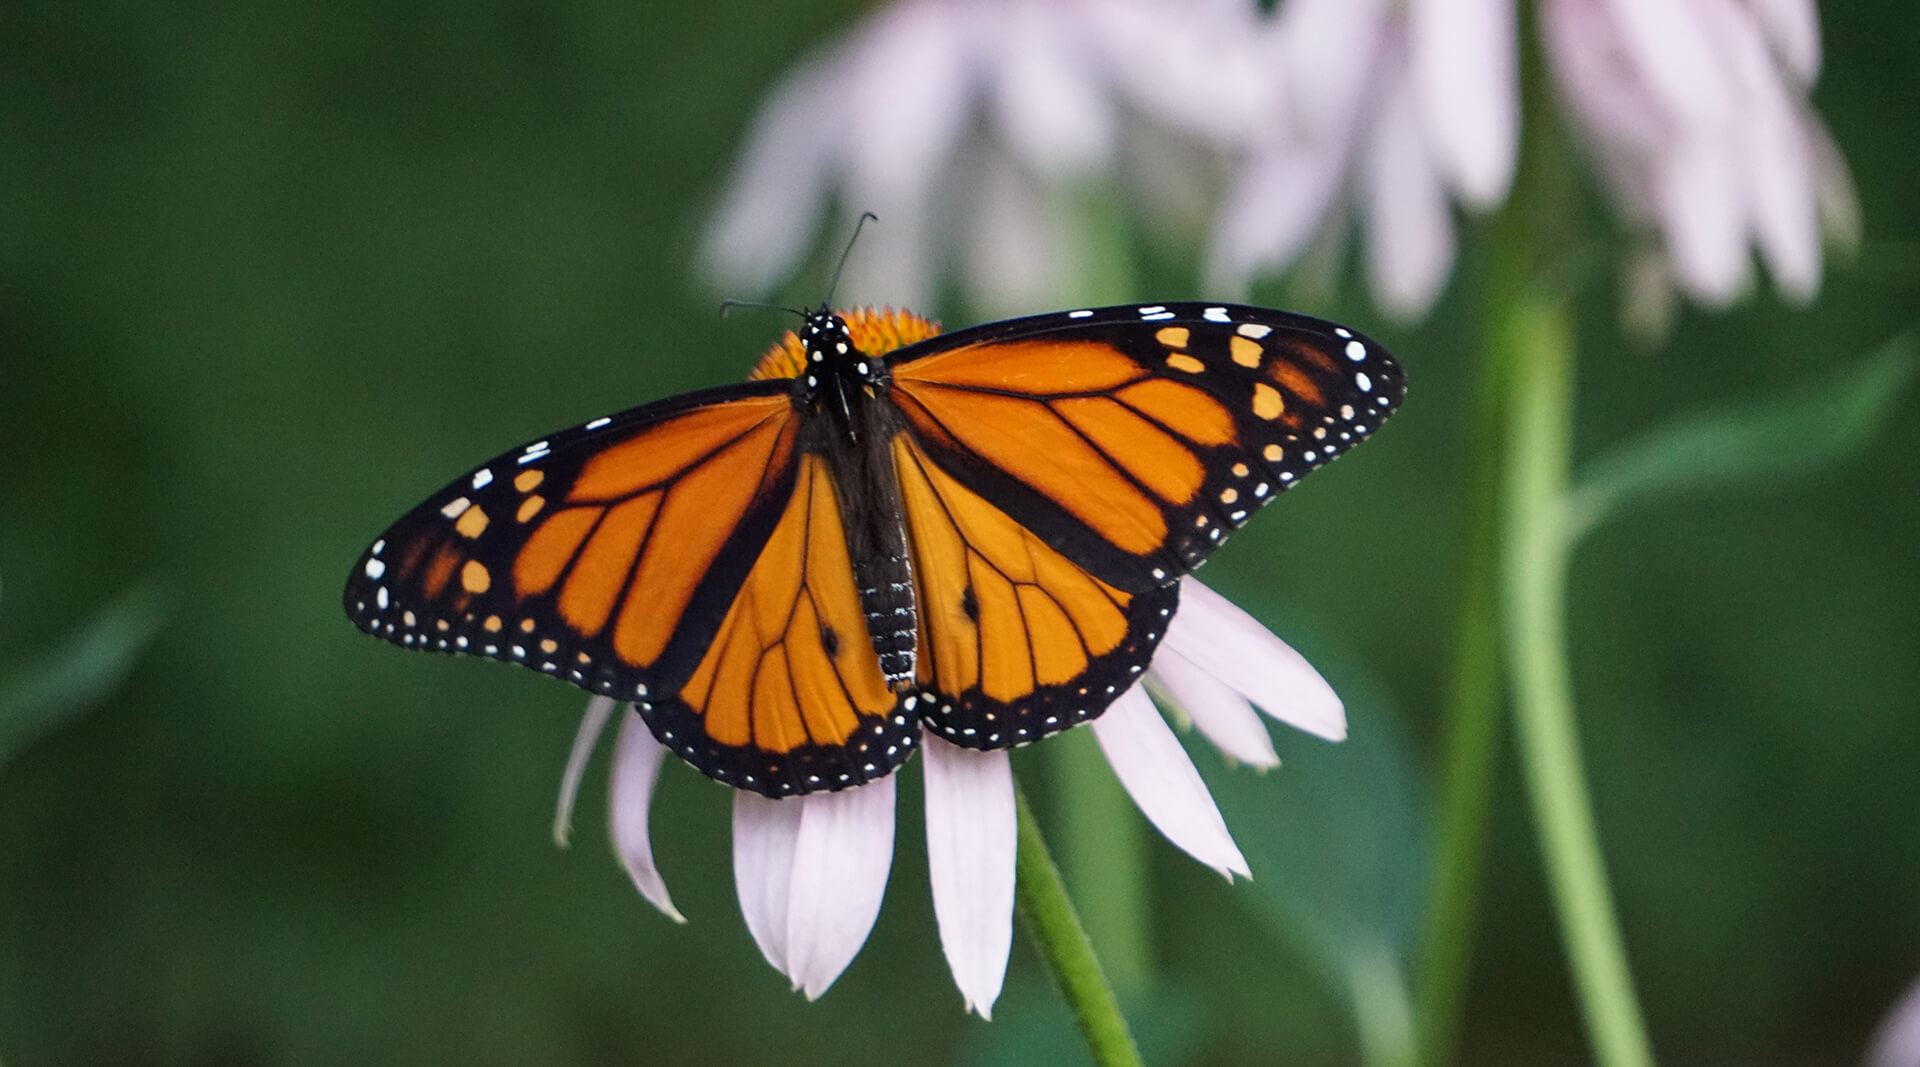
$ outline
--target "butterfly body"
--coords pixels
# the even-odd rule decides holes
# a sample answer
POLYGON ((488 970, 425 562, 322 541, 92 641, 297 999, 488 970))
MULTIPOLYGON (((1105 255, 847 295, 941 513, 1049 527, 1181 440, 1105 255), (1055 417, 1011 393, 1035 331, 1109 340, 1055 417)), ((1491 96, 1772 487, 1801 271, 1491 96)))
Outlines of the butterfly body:
POLYGON ((970 748, 1011 748, 1097 716, 1144 671, 1178 604, 1178 581, 1262 505, 1369 434, 1395 407, 1404 387, 1398 366, 1372 341, 1331 323, 1256 307, 1191 304, 1088 309, 1000 322, 948 334, 906 312, 812 312, 743 384, 701 391, 603 417, 500 456, 429 497, 363 553, 344 591, 347 614, 364 630, 404 646, 513 661, 634 704, 660 741, 717 780, 775 797, 854 785, 891 772, 912 753, 923 728, 970 748))
MULTIPOLYGON (((889 689, 898 692, 911 687, 916 664, 917 626, 910 554, 898 484, 892 472, 886 444, 905 428, 886 396, 889 382, 884 362, 862 351, 848 332, 845 320, 823 307, 805 315, 800 334, 805 372, 793 378, 796 408, 809 415, 802 450, 823 457, 839 491, 839 508, 846 535, 849 559, 866 624, 866 631, 889 689)), ((841 635, 828 630, 822 640, 836 649, 841 635)))

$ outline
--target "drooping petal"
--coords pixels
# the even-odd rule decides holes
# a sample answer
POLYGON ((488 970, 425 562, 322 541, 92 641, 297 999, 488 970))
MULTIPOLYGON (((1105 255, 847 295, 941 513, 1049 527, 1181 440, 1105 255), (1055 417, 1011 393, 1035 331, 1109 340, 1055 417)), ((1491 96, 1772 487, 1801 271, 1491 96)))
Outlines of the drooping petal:
POLYGON ((970 192, 971 221, 962 236, 961 255, 971 300, 986 317, 1003 318, 1032 313, 1074 302, 1087 271, 1073 258, 1074 244, 1069 239, 1072 212, 1000 154, 986 151, 976 165, 970 192))
POLYGON ((1016 5, 1009 11, 998 47, 990 52, 998 76, 992 79, 992 104, 998 126, 1015 155, 1042 177, 1059 178, 1083 175, 1106 164, 1112 157, 1118 121, 1112 104, 1081 53, 1085 45, 1083 28, 1060 19, 1055 8, 1036 5, 1016 5))
POLYGON ((727 289, 748 293, 767 293, 798 264, 807 251, 827 199, 827 185, 833 173, 834 139, 820 135, 819 116, 842 113, 843 85, 838 70, 845 58, 839 49, 805 60, 772 91, 753 121, 701 251, 705 272, 727 289))
POLYGON ((629 705, 617 737, 609 786, 610 808, 610 829, 615 847, 635 886, 642 896, 673 921, 682 923, 686 921, 673 904, 652 856, 649 827, 651 798, 666 749, 656 741, 638 714, 629 705))
POLYGON ((1276 141, 1253 153, 1243 165, 1218 215, 1209 244, 1206 273, 1209 288, 1244 294, 1256 272, 1290 265, 1327 222, 1338 196, 1351 148, 1343 133, 1341 143, 1316 145, 1276 141))
POLYGON ((1666 245, 1679 284, 1695 299, 1709 306, 1722 307, 1732 302, 1746 281, 1748 265, 1742 190, 1728 145, 1719 139, 1700 135, 1683 138, 1666 157, 1658 161, 1655 179, 1655 197, 1666 245))
POLYGON ((788 964, 788 905, 793 877, 793 859, 803 806, 798 798, 776 800, 745 790, 735 790, 733 814, 733 862, 737 893, 748 930, 770 965, 798 984, 788 964))
POLYGON ((1585 128, 1578 130, 1592 141, 1603 164, 1617 163, 1621 154, 1653 152, 1670 139, 1676 122, 1644 80, 1637 76, 1617 23, 1610 16, 1603 0, 1545 0, 1540 9, 1540 30, 1550 69, 1562 96, 1585 128))
POLYGON ((1263 769, 1280 765, 1263 720, 1242 695, 1163 643, 1144 680, 1151 694, 1193 723, 1194 727, 1232 761, 1263 769))
POLYGON ((590 700, 576 734, 563 775, 552 831, 556 847, 568 847, 571 830, 571 817, 586 766, 616 703, 611 697, 595 696, 590 700))
POLYGON ((1733 110, 1733 100, 1711 38, 1698 17, 1694 5, 1673 0, 1605 0, 1617 28, 1627 56, 1662 109, 1691 126, 1712 127, 1723 123, 1733 110))
MULTIPOLYGON (((880 8, 856 33, 843 68, 848 84, 844 114, 809 116, 809 132, 844 144, 850 176, 859 176, 875 194, 891 197, 927 188, 934 174, 945 167, 967 124, 976 101, 976 76, 971 68, 976 35, 992 29, 967 10, 943 0, 906 0, 880 8), (837 131, 860 131, 830 134, 821 128, 826 121, 837 131)), ((848 206, 857 212, 871 206, 855 203, 848 206)))
POLYGON ((1785 71, 1791 75, 1802 90, 1811 85, 1820 70, 1822 46, 1818 17, 1813 0, 1747 0, 1754 18, 1785 71))
POLYGON ((976 751, 951 744, 928 732, 924 752, 927 836, 930 882, 943 951, 968 1008, 987 1019, 1003 985, 1011 942, 1017 834, 1013 779, 1006 751, 976 751))
POLYGON ((1322 142, 1329 140, 1328 134, 1352 125, 1381 62, 1379 54, 1386 32, 1388 12, 1386 0, 1290 0, 1279 9, 1279 29, 1285 50, 1279 67, 1287 76, 1288 98, 1296 125, 1311 139, 1322 142))
POLYGON ((1182 581, 1180 605, 1162 644, 1197 665, 1201 670, 1248 697, 1254 704, 1279 721, 1328 740, 1340 741, 1347 735, 1343 705, 1331 687, 1306 660, 1247 613, 1190 575, 1182 581))
POLYGON ((1485 211, 1503 200, 1513 175, 1519 136, 1519 101, 1514 4, 1511 0, 1413 0, 1408 7, 1412 76, 1421 117, 1438 168, 1468 206, 1485 211))
POLYGON ((790 977, 809 999, 817 999, 849 965, 870 932, 880 907, 892 859, 897 775, 890 775, 857 787, 799 798, 801 817, 793 854, 792 882, 788 904, 787 959, 790 977))
POLYGON ((1750 229, 1778 288, 1791 300, 1806 302, 1817 292, 1820 279, 1820 240, 1810 148, 1793 101, 1751 13, 1730 4, 1708 2, 1700 6, 1706 23, 1716 36, 1741 102, 1734 150, 1741 156, 1738 168, 1746 188, 1745 199, 1750 229))
POLYGON ((1405 318, 1423 315, 1438 296, 1453 262, 1454 233, 1449 203, 1420 128, 1413 84, 1403 72, 1395 71, 1374 127, 1364 162, 1364 193, 1366 205, 1366 261, 1371 289, 1384 308, 1405 318))
POLYGON ((1907 989, 1877 1030, 1865 1060, 1866 1067, 1920 1067, 1920 982, 1916 982, 1907 989))
POLYGON ((1109 765, 1143 814, 1170 842, 1230 880, 1235 875, 1250 877, 1249 870, 1206 787, 1175 735, 1139 685, 1127 689, 1091 726, 1109 765))
POLYGON ((1272 130, 1282 122, 1286 88, 1283 46, 1272 20, 1262 17, 1252 5, 1236 3, 1165 3, 1154 0, 1099 0, 1079 5, 1075 26, 1097 47, 1109 76, 1143 118, 1218 148, 1236 148, 1246 144, 1250 134, 1272 130))

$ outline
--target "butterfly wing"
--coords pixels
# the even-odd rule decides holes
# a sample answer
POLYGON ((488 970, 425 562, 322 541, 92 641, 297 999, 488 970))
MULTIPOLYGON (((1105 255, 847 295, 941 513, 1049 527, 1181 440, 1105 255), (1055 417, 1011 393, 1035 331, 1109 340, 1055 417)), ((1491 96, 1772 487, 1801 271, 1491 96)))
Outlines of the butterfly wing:
POLYGON ((917 735, 887 689, 866 641, 831 478, 820 459, 804 450, 803 415, 792 405, 790 382, 775 380, 699 392, 604 418, 500 456, 446 487, 397 522, 362 555, 343 596, 348 614, 363 630, 406 647, 479 655, 516 663, 636 704, 657 738, 711 776, 774 795, 847 785, 886 773, 906 758, 917 735))
POLYGON ((1143 671, 1177 601, 1176 578, 1199 564, 1259 507, 1368 435, 1396 407, 1405 387, 1399 367, 1377 343, 1341 326, 1279 311, 1234 305, 1180 304, 1104 308, 1016 319, 933 338, 891 355, 889 395, 910 428, 894 445, 922 603, 921 678, 939 702, 926 720, 950 739, 978 748, 1016 744, 1097 715, 1143 671))

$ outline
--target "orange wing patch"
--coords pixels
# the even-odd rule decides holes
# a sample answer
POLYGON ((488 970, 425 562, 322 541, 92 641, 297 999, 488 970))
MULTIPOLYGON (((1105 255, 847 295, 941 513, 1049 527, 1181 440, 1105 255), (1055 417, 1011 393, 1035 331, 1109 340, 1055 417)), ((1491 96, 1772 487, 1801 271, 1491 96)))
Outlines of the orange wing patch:
MULTIPOLYGON (((676 631, 692 595, 734 529, 766 487, 767 480, 788 463, 795 442, 791 403, 783 396, 775 396, 700 409, 649 428, 592 456, 563 496, 566 504, 546 511, 512 562, 515 593, 522 599, 558 588, 558 613, 580 636, 596 637, 615 619, 610 636, 614 651, 627 665, 646 666, 655 663, 676 631)), ((541 482, 523 475, 515 481, 526 493, 541 482)))
POLYGON ((702 720, 707 735, 718 744, 783 755, 805 745, 831 747, 846 746, 864 719, 889 714, 895 704, 872 650, 854 582, 835 485, 822 458, 802 456, 794 496, 728 612, 709 650, 678 695, 702 720))
POLYGON ((950 696, 977 689, 992 700, 1009 703, 1030 697, 1039 686, 1063 684, 1085 673, 1091 659, 1113 652, 1127 635, 1128 595, 1096 579, 932 463, 905 434, 892 444, 913 550, 921 629, 920 681, 950 696))

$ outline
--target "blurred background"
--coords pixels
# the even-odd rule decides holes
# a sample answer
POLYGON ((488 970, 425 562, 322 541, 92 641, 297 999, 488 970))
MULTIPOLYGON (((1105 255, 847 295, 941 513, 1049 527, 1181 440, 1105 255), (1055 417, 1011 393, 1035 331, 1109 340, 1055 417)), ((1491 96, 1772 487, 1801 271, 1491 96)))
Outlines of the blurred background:
MULTIPOLYGON (((866 3, 148 5, 16 1, 0 9, 0 1057, 6 1064, 1073 1062, 1083 1056, 1058 998, 1022 940, 993 1023, 966 1015, 941 959, 927 896, 916 765, 906 770, 893 881, 863 955, 820 1003, 808 1004, 759 958, 733 900, 726 795, 688 770, 669 767, 654 814, 657 855, 689 920, 683 928, 641 902, 605 844, 600 763, 583 793, 574 848, 556 852, 547 832, 583 694, 524 671, 391 649, 347 621, 338 600, 348 566, 388 522, 460 470, 558 426, 743 374, 786 323, 777 313, 716 315, 717 297, 815 302, 859 210, 873 209, 838 302, 912 300, 951 324, 1072 303, 1207 298, 1285 305, 1354 324, 1387 343, 1413 384, 1401 415, 1357 455, 1321 474, 1227 545, 1204 574, 1319 666, 1346 699, 1353 738, 1340 747, 1275 733, 1285 766, 1264 776, 1230 772, 1211 748, 1195 748, 1256 878, 1232 887, 1148 837, 1143 890, 1153 923, 1139 972, 1123 983, 1150 1060, 1212 1064, 1357 1062, 1350 994, 1315 956, 1326 927, 1361 930, 1404 975, 1416 956, 1448 682, 1491 229, 1476 209, 1498 207, 1505 176, 1439 210, 1460 224, 1438 267, 1412 279, 1349 240, 1330 207, 1309 241, 1265 254, 1223 242, 1217 205, 1231 202, 1256 150, 1114 89, 1107 140, 1060 164, 1085 129, 1066 90, 1022 82, 1006 100, 1068 100, 1022 142, 1019 106, 805 94, 784 78, 913 47, 856 28, 884 15, 866 3), (928 188, 1007 189, 1014 208, 940 211, 928 188), (938 152, 916 105, 950 117, 938 152)), ((1909 394, 1854 449, 1747 485, 1671 494, 1602 528, 1573 561, 1572 661, 1601 835, 1653 1041, 1669 1063, 1854 1063, 1920 965, 1920 430, 1909 394)), ((1556 208, 1580 233, 1575 463, 1693 411, 1776 399, 1788 406, 1864 364, 1920 307, 1920 18, 1901 0, 1827 5, 1813 103, 1850 168, 1863 224, 1856 252, 1829 259, 1804 303, 1763 282, 1716 298, 1680 267, 1649 306, 1644 228, 1617 222, 1619 191, 1597 177, 1551 104, 1526 134, 1556 145, 1573 180, 1556 208)), ((1587 1056, 1510 751, 1497 764, 1478 944, 1469 975, 1459 1063, 1580 1063, 1587 1056)), ((980 16, 968 55, 1076 39, 1071 4, 980 16)), ((1024 750, 1015 766, 1046 819, 1072 778, 1024 750)), ((1399 172, 1378 152, 1356 174, 1385 226, 1399 172)), ((1522 69, 1539 63, 1531 15, 1522 18, 1522 69)), ((1099 834, 1068 837, 1067 851, 1100 847, 1099 834)))

